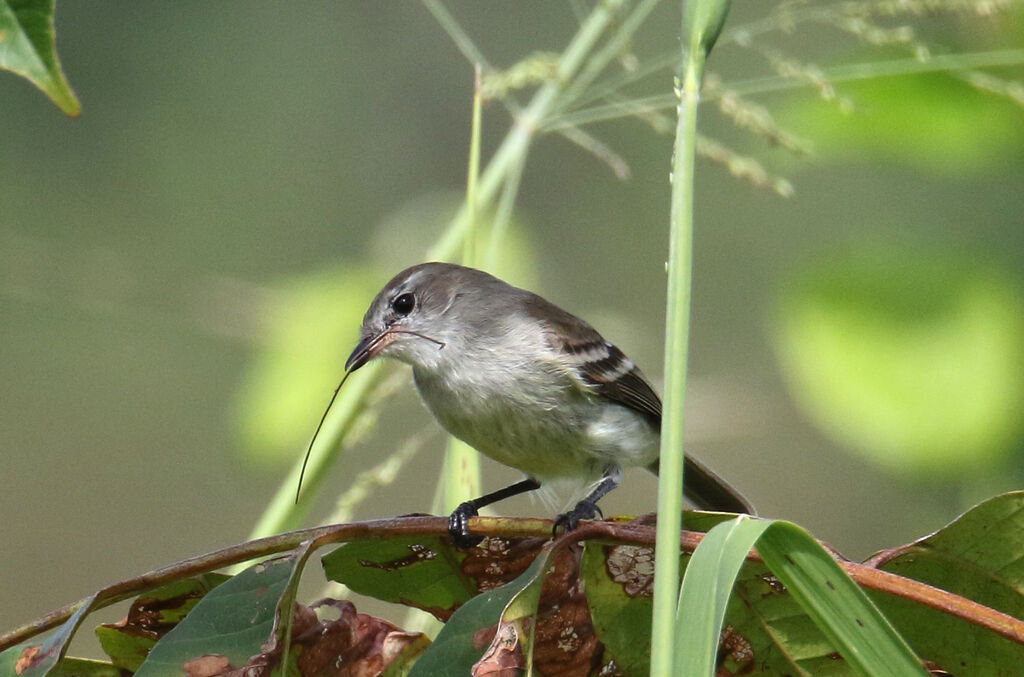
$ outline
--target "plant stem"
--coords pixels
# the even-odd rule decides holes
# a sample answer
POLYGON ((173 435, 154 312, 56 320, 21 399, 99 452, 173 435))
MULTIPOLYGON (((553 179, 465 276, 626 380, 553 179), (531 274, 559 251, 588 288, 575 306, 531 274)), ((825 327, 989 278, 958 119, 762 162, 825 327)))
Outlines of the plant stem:
POLYGON ((250 534, 252 539, 296 528, 306 516, 319 487, 325 479, 328 471, 339 455, 339 450, 367 409, 368 404, 381 389, 381 379, 382 363, 368 365, 348 379, 344 391, 340 393, 333 409, 328 415, 309 457, 302 500, 295 502, 295 489, 298 483, 301 470, 301 461, 294 466, 280 486, 250 534))
MULTIPOLYGON (((594 46, 614 19, 622 0, 608 0, 599 3, 583 23, 559 60, 556 77, 539 88, 530 103, 516 118, 515 123, 495 153, 480 177, 478 188, 478 205, 489 205, 500 187, 507 179, 510 172, 523 167, 522 158, 526 153, 532 138, 548 115, 553 111, 560 94, 567 83, 571 81, 594 46)), ((450 226, 428 253, 428 260, 448 260, 455 255, 469 225, 468 207, 464 204, 450 226)))
MULTIPOLYGON (((291 550, 310 540, 326 543, 418 536, 440 536, 447 533, 447 518, 415 516, 326 526, 291 532, 238 544, 172 564, 147 573, 106 586, 95 593, 94 611, 174 581, 223 568, 229 565, 291 550)), ((1024 644, 1024 621, 949 592, 865 565, 840 560, 839 565, 863 588, 898 596, 989 630, 1018 644, 1024 644)), ((577 540, 599 539, 616 543, 649 546, 654 543, 655 533, 651 527, 638 524, 597 521, 583 523, 571 536, 577 540)), ((552 520, 473 517, 473 531, 480 534, 508 538, 526 537, 543 539, 551 535, 552 520)), ((92 595, 0 635, 0 652, 63 623, 91 599, 92 595)), ((702 533, 683 531, 677 541, 682 551, 692 553, 704 537, 702 533)), ((761 561, 753 550, 747 557, 748 561, 761 561)))
POLYGON ((673 657, 674 625, 680 581, 680 552, 678 535, 682 527, 684 405, 686 385, 692 268, 693 218, 693 195, 696 137, 696 125, 700 83, 704 62, 704 51, 693 48, 684 59, 685 67, 683 81, 679 90, 678 115, 673 155, 664 378, 665 383, 664 416, 662 420, 653 611, 651 673, 653 677, 673 674, 673 657))
MULTIPOLYGON (((477 206, 489 206, 499 190, 513 174, 522 172, 530 142, 565 86, 577 73, 585 59, 612 22, 623 0, 607 0, 598 5, 585 20, 559 60, 558 77, 538 89, 528 107, 516 119, 514 124, 480 176, 477 188, 477 206)), ((363 381, 360 395, 349 401, 344 392, 340 395, 334 411, 327 419, 307 468, 308 487, 305 496, 312 497, 323 473, 338 456, 331 450, 344 443, 345 437, 365 407, 365 401, 380 393, 380 379, 371 377, 373 365, 367 365, 346 384, 346 391, 354 390, 356 382, 363 381)), ((309 500, 294 506, 292 497, 301 465, 301 460, 283 483, 253 530, 252 536, 271 534, 297 525, 305 515, 309 500)), ((426 260, 452 260, 458 253, 462 240, 471 224, 468 206, 465 202, 451 224, 427 254, 426 260)), ((434 0, 430 0, 428 7, 443 7, 434 0)), ((462 48, 470 43, 463 41, 462 48)))
MULTIPOLYGON (((821 69, 823 78, 833 84, 885 77, 896 77, 927 73, 1013 66, 1024 63, 1024 48, 980 52, 933 55, 927 61, 911 58, 845 64, 821 69)), ((542 131, 549 132, 603 121, 660 112, 677 104, 676 97, 666 94, 649 95, 572 111, 549 119, 542 131)), ((777 93, 811 87, 807 81, 793 77, 779 76, 768 76, 733 82, 724 82, 718 87, 719 91, 736 93, 742 96, 777 93)), ((614 92, 610 87, 603 95, 608 96, 614 92)), ((713 101, 716 97, 710 96, 703 101, 713 101)), ((625 79, 611 84, 626 83, 625 79)))
MULTIPOLYGON (((479 452, 453 436, 449 436, 438 487, 441 493, 440 506, 442 511, 449 512, 465 501, 470 500, 482 494, 479 452)), ((480 158, 482 118, 481 64, 477 62, 474 66, 474 89, 473 93, 471 135, 467 174, 467 185, 465 203, 468 227, 463 242, 463 264, 469 266, 478 267, 480 231, 478 185, 480 158)))

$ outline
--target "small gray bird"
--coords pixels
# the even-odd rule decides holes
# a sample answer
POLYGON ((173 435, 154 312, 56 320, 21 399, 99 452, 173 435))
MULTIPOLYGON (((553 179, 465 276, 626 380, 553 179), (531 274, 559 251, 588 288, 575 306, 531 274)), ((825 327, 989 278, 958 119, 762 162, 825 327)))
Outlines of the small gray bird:
MULTIPOLYGON (((643 466, 658 474, 661 402, 640 371, 628 357, 587 323, 533 293, 512 286, 480 270, 446 263, 423 263, 400 272, 378 294, 364 315, 360 340, 346 363, 348 373, 380 355, 411 364, 417 389, 429 410, 447 431, 489 457, 526 474, 526 480, 461 504, 450 516, 449 531, 457 545, 471 545, 481 540, 468 532, 468 521, 480 508, 549 483, 591 486, 589 493, 572 510, 557 517, 555 525, 572 531, 581 520, 599 516, 597 501, 620 483, 622 467, 643 466)), ((687 454, 685 465, 685 495, 703 509, 754 514, 751 505, 725 482, 687 454)))

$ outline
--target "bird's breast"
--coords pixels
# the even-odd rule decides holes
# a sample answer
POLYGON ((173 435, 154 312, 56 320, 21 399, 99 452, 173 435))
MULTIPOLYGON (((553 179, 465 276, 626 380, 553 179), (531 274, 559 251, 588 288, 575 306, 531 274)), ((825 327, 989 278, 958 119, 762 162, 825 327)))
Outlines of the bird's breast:
POLYGON ((597 479, 607 465, 636 465, 656 451, 656 432, 653 438, 645 420, 624 407, 610 403, 582 389, 568 377, 536 366, 498 372, 478 363, 475 368, 426 371, 414 368, 415 381, 424 403, 447 431, 496 461, 518 469, 539 480, 569 477, 597 479))

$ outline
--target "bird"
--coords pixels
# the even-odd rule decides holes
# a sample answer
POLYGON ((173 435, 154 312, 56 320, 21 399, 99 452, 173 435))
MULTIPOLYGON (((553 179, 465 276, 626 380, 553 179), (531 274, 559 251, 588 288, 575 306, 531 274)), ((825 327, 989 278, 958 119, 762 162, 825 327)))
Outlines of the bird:
MULTIPOLYGON (((569 484, 590 489, 572 509, 555 517, 554 528, 572 532, 581 521, 603 516, 596 502, 620 484, 623 468, 642 466, 658 474, 662 402, 636 364, 586 322, 532 292, 511 285, 484 271, 451 263, 429 262, 412 266, 393 276, 370 303, 360 327, 360 339, 346 362, 346 376, 377 357, 387 357, 411 365, 414 383, 424 404, 446 431, 495 461, 523 472, 524 480, 460 504, 449 516, 448 531, 455 544, 466 548, 483 540, 469 532, 468 522, 483 507, 512 496, 545 487, 569 484)), ((684 470, 684 493, 698 508, 724 512, 755 514, 750 502, 717 475, 687 453, 684 470)))

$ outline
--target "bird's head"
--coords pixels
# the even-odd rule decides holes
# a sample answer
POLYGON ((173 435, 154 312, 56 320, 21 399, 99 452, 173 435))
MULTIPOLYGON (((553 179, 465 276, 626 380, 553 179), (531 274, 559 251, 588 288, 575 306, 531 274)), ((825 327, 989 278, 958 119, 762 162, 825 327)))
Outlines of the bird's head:
POLYGON ((384 286, 366 311, 360 331, 361 339, 346 362, 346 371, 354 371, 377 356, 391 357, 415 366, 431 366, 442 360, 445 346, 460 341, 459 322, 466 320, 465 311, 472 308, 480 282, 499 282, 481 271, 445 263, 425 263, 403 270, 384 286))

